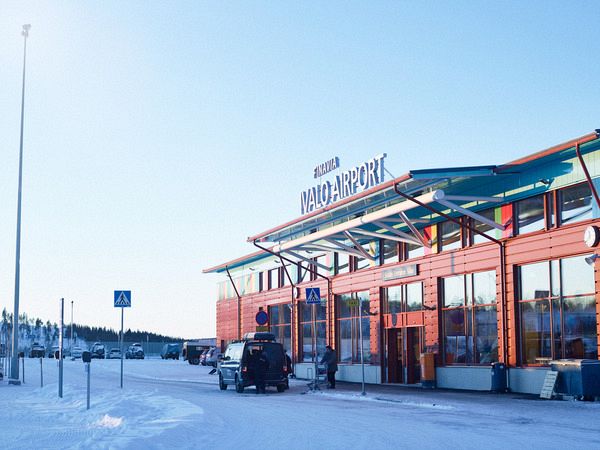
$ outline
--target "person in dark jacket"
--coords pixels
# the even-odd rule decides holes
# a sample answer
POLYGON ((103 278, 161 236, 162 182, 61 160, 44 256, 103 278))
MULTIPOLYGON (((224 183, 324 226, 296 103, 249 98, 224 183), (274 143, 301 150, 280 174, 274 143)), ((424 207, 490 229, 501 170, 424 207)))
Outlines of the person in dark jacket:
POLYGON ((337 363, 337 355, 334 349, 330 345, 326 346, 326 351, 321 361, 321 364, 326 364, 327 375, 328 383, 328 388, 335 389, 335 374, 338 370, 337 363))
POLYGON ((253 376, 257 394, 266 393, 266 385, 265 381, 266 377, 266 373, 269 366, 269 363, 267 358, 263 351, 259 349, 254 349, 249 360, 249 369, 253 376))
POLYGON ((287 371, 288 377, 293 378, 294 378, 292 361, 291 358, 287 352, 286 350, 285 355, 285 356, 287 371))

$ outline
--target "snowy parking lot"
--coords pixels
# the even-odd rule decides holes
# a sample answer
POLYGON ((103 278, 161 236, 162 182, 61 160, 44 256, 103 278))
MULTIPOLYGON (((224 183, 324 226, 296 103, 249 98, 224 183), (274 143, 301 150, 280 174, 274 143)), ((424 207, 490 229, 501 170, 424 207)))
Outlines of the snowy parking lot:
POLYGON ((64 398, 58 399, 57 361, 44 359, 44 387, 40 388, 39 359, 25 359, 25 385, 11 386, 5 381, 0 384, 1 448, 142 448, 146 449, 179 448, 320 448, 513 448, 600 448, 600 432, 598 426, 600 403, 565 401, 548 401, 508 394, 431 391, 384 386, 367 386, 367 396, 360 396, 360 386, 341 383, 335 391, 307 392, 306 381, 293 380, 289 391, 279 394, 272 387, 266 395, 256 395, 253 387, 238 395, 232 388, 220 392, 215 375, 209 375, 210 368, 190 365, 181 361, 153 359, 125 361, 124 389, 119 388, 120 361, 116 360, 93 360, 91 376, 91 409, 86 411, 86 375, 82 361, 64 361, 64 398))

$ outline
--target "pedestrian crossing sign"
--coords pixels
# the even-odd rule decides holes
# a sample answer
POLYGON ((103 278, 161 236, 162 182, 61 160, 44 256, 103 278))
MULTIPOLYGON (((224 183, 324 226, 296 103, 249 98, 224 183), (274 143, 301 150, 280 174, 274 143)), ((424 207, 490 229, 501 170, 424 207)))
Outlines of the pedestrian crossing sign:
POLYGON ((306 303, 309 304, 320 304, 321 300, 320 292, 320 288, 306 288, 306 303))
POLYGON ((131 291, 114 291, 114 307, 131 307, 131 291))

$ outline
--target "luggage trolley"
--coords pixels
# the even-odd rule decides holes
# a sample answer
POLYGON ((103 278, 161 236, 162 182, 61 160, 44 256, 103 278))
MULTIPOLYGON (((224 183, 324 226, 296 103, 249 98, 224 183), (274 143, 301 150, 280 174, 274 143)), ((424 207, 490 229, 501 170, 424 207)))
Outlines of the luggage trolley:
POLYGON ((311 391, 321 390, 321 386, 327 385, 327 364, 315 364, 313 368, 309 368, 308 371, 309 378, 312 378, 310 382, 307 385, 311 391), (314 374, 316 369, 316 377, 314 374))

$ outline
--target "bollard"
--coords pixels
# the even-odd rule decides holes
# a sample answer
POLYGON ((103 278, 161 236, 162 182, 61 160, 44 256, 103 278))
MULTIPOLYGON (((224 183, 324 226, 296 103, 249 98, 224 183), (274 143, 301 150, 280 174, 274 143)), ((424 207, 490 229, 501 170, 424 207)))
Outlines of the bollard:
POLYGON ((43 357, 40 357, 40 380, 41 386, 43 389, 43 357))
POLYGON ((87 410, 91 409, 90 408, 90 363, 86 363, 87 379, 87 410))
POLYGON ((85 370, 87 374, 87 408, 89 411, 90 407, 90 384, 91 352, 85 350, 82 354, 82 360, 85 364, 85 370))
POLYGON ((18 357, 21 358, 22 372, 22 383, 25 384, 25 371, 24 356, 24 352, 19 352, 18 357))

